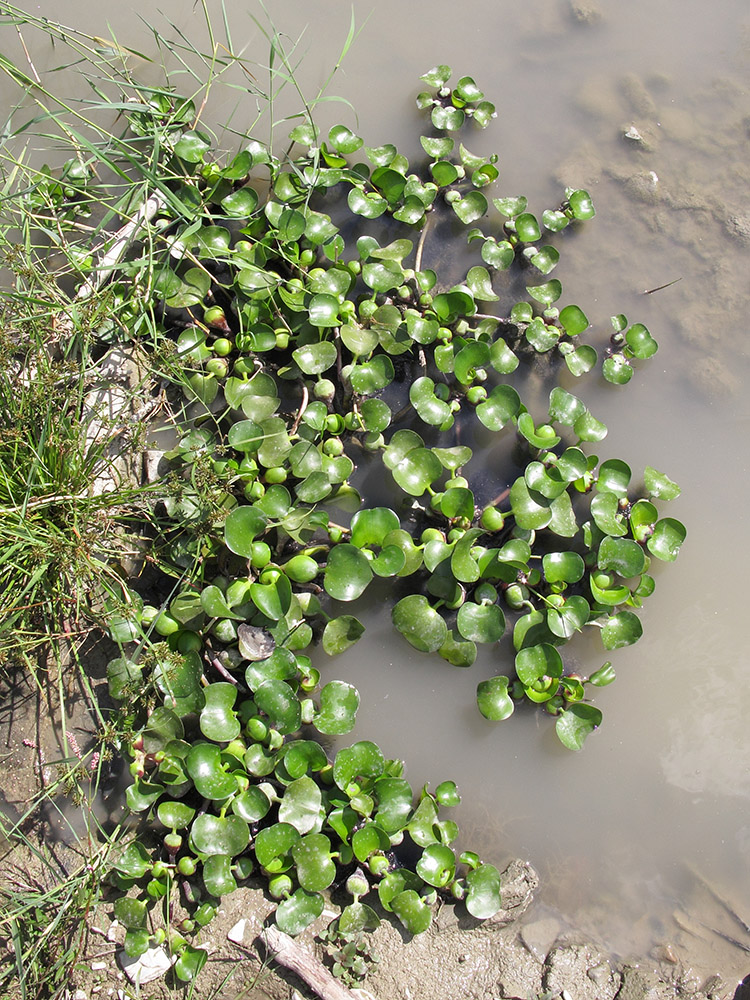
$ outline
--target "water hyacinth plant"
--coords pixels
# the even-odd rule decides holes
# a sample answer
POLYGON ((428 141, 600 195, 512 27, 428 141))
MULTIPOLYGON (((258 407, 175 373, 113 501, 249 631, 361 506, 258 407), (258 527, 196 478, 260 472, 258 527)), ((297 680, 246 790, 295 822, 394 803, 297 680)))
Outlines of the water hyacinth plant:
MULTIPOLYGON (((280 929, 296 935, 322 915, 325 892, 341 887, 347 895, 337 931, 347 941, 378 922, 368 893, 415 935, 427 929, 437 894, 458 899, 480 920, 500 908, 500 873, 471 852, 455 855, 456 826, 442 811, 460 801, 453 781, 414 795, 399 763, 368 740, 341 747, 330 760, 319 738, 344 736, 353 729, 360 695, 344 680, 322 682, 312 645, 335 657, 363 638, 355 604, 379 578, 393 583, 393 626, 415 649, 468 669, 482 644, 498 650, 497 673, 476 686, 477 709, 487 720, 505 720, 521 700, 545 706, 565 747, 577 750, 602 720, 589 695, 615 678, 609 661, 587 677, 567 674, 561 649, 583 629, 597 629, 606 653, 636 642, 643 631, 636 611, 654 588, 651 560, 674 561, 687 533, 656 506, 679 495, 677 484, 651 467, 636 481, 625 462, 592 454, 608 428, 561 382, 595 376, 621 387, 658 348, 647 327, 617 315, 603 346, 584 342, 590 324, 581 306, 565 302, 557 268, 567 228, 583 225, 596 214, 588 192, 569 188, 556 206, 535 216, 524 197, 490 195, 499 178, 497 158, 473 155, 463 143, 465 128, 486 128, 497 114, 474 80, 440 65, 426 73, 416 102, 427 118, 419 160, 412 163, 390 143, 373 148, 343 123, 321 132, 309 106, 297 118, 285 153, 249 134, 227 158, 218 151, 194 101, 170 88, 134 88, 115 105, 128 130, 105 147, 82 142, 75 160, 87 179, 128 161, 101 202, 124 220, 137 220, 127 251, 111 262, 110 313, 95 329, 101 342, 146 344, 158 374, 172 382, 177 427, 151 555, 168 593, 161 606, 144 603, 133 584, 130 615, 111 625, 124 652, 107 666, 111 694, 127 711, 141 703, 146 717, 133 751, 130 811, 152 817, 162 835, 157 848, 138 838, 115 865, 116 917, 127 928, 126 951, 135 956, 169 936, 179 979, 192 980, 207 957, 187 939, 214 916, 220 898, 255 871, 266 877, 280 929), (440 225, 456 243, 457 282, 430 267, 429 236, 440 225), (532 368, 548 381, 546 412, 533 412, 520 393, 532 368), (507 465, 488 479, 475 454, 491 446, 507 448, 507 465), (370 477, 388 485, 389 505, 367 502, 370 477), (515 661, 505 662, 499 643, 510 634, 515 661)), ((79 280, 88 279, 98 262, 91 254, 79 261, 79 280)), ((353 955, 340 951, 340 968, 355 968, 353 955)), ((272 50, 288 71, 277 35, 272 50)), ((76 198, 65 191, 57 215, 76 198)))

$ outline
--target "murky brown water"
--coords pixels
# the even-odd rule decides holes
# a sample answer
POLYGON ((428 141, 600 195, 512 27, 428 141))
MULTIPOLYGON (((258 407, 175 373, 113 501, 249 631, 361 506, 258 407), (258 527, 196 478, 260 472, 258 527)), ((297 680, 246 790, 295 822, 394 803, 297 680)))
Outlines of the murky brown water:
MULTIPOLYGON (((651 463, 681 483, 684 494, 668 511, 688 524, 690 536, 676 566, 659 573, 657 591, 643 614, 646 633, 636 647, 616 653, 617 682, 597 698, 606 720, 581 754, 571 755, 557 744, 549 720, 521 712, 499 727, 483 722, 474 706, 475 683, 494 670, 486 660, 464 672, 415 653, 392 635, 387 617, 369 617, 369 642, 330 668, 359 686, 364 700, 357 736, 378 739, 388 754, 405 757, 413 785, 454 776, 465 796, 460 817, 472 840, 496 861, 520 853, 545 875, 544 900, 624 954, 670 940, 680 956, 705 972, 717 970, 730 977, 748 972, 748 955, 714 935, 680 931, 671 916, 678 905, 700 909, 695 869, 713 881, 750 918, 750 760, 746 590, 741 575, 750 540, 744 493, 748 480, 747 306, 750 301, 750 12, 744 0, 581 1, 577 7, 600 11, 592 23, 575 19, 567 0, 405 4, 400 0, 354 1, 357 23, 370 17, 330 88, 358 108, 358 124, 344 104, 321 104, 320 122, 356 124, 370 145, 394 140, 405 153, 418 155, 418 121, 412 105, 419 74, 440 61, 475 77, 501 112, 495 126, 467 143, 471 149, 500 152, 498 194, 527 194, 532 211, 554 206, 563 184, 589 187, 598 208, 597 219, 565 244, 560 276, 566 301, 579 302, 600 329, 616 311, 645 323, 660 343, 660 352, 624 389, 588 387, 580 393, 611 429, 598 454, 626 459, 636 471, 651 463), (650 296, 641 293, 677 278, 681 281, 650 296), (646 142, 622 138, 633 124, 646 142)), ((326 78, 348 29, 349 6, 336 0, 290 1, 268 5, 278 27, 294 38, 308 25, 296 55, 303 57, 299 76, 308 95, 326 78)), ((149 3, 44 2, 27 8, 153 54, 154 40, 138 14, 170 34, 149 3)), ((246 14, 232 13, 233 43, 264 63, 267 45, 246 14)), ((204 41, 203 17, 183 0, 160 4, 180 30, 204 41)), ((40 44, 33 57, 41 73, 61 57, 40 44)), ((572 650, 587 666, 602 654, 583 642, 572 650)), ((234 92, 235 126, 255 115, 234 92)), ((3 49, 21 61, 17 39, 6 28, 3 49)), ((207 109, 215 121, 224 114, 218 101, 207 109)), ((278 115, 295 109, 281 100, 278 115)), ((735 924, 730 933, 750 943, 735 924)), ((143 64, 144 80, 157 73, 143 64)))

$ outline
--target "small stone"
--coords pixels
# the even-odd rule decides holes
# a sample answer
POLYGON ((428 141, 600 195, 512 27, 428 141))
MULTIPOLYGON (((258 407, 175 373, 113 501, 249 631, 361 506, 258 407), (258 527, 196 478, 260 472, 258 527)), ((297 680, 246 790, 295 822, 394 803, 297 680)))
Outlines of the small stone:
POLYGON ((246 936, 251 926, 251 921, 246 918, 242 918, 231 928, 227 934, 228 940, 241 946, 245 945, 246 936))
POLYGON ((118 931, 121 926, 117 920, 113 920, 106 934, 106 939, 110 942, 115 942, 117 939, 118 931))
POLYGON ((104 971, 107 967, 107 963, 103 961, 96 961, 91 963, 90 967, 92 971, 104 971))
POLYGON ((628 74, 622 82, 622 91, 623 95, 630 105, 632 112, 639 116, 655 118, 657 113, 653 99, 640 79, 634 74, 628 74))
POLYGON ((123 951, 119 953, 118 958, 127 978, 134 984, 144 984, 162 977, 171 967, 177 959, 177 956, 173 956, 171 961, 162 947, 149 949, 137 958, 130 957, 123 951))
POLYGON ((87 995, 82 989, 77 989, 73 995, 72 1000, 88 1000, 87 995))
POLYGON ((726 221, 726 229, 729 235, 745 246, 750 246, 750 215, 732 215, 726 221))

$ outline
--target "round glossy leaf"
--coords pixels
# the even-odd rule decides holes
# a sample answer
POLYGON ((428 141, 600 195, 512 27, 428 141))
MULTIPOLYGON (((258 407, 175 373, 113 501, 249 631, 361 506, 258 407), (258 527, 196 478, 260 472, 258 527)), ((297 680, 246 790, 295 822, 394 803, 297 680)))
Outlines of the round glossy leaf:
MULTIPOLYGON (((488 212, 488 205, 487 200, 481 192, 475 190, 470 192, 458 201, 451 203, 455 213, 464 224, 468 225, 476 221, 488 212)), ((490 299, 482 299, 486 302, 490 299)))
POLYGON ((680 548, 686 537, 686 528, 680 521, 670 518, 664 518, 656 523, 653 534, 647 539, 647 546, 651 554, 664 561, 673 561, 677 558, 680 548))
POLYGON ((350 209, 353 213, 368 219, 375 219, 379 217, 387 210, 388 202, 382 196, 375 192, 365 192, 357 187, 351 188, 347 197, 347 202, 350 209))
POLYGON ((152 782, 142 777, 138 777, 133 784, 126 789, 126 805, 130 811, 135 813, 147 811, 161 796, 165 789, 162 784, 152 782))
POLYGON ((237 890, 237 883, 231 871, 232 858, 227 855, 216 854, 208 857, 204 862, 202 872, 204 884, 209 894, 217 898, 237 890))
POLYGON ((658 350, 658 344, 652 337, 647 328, 642 324, 635 324, 630 327, 625 336, 625 341, 633 356, 639 359, 647 359, 653 356, 658 350))
POLYGON ((364 633, 365 627, 356 617, 348 615, 342 615, 328 622, 323 632, 322 643, 324 651, 331 656, 340 654, 355 644, 364 633))
POLYGON ((225 542, 230 551, 247 558, 251 558, 253 551, 253 542, 264 532, 267 522, 267 517, 260 511, 249 505, 243 505, 232 510, 227 517, 224 524, 225 542))
POLYGON ((469 385, 476 377, 476 369, 482 368, 488 364, 490 359, 490 350, 488 345, 482 341, 472 341, 459 351, 455 358, 454 365, 454 372, 461 385, 469 385))
POLYGON ((500 874, 496 867, 489 864, 483 864, 468 873, 466 877, 467 888, 466 907, 470 914, 476 918, 483 920, 492 917, 501 908, 500 879, 500 874))
POLYGON ((515 252, 513 246, 507 241, 502 241, 498 244, 493 238, 488 238, 483 244, 481 252, 482 259, 489 265, 494 268, 500 270, 505 270, 509 268, 515 258, 515 252))
POLYGON ((541 303, 549 305, 555 302, 560 296, 562 292, 562 286, 559 280, 555 279, 551 280, 542 284, 534 286, 527 286, 527 291, 530 296, 541 303))
POLYGON ((221 200, 221 207, 224 214, 230 218, 247 218, 256 210, 258 203, 258 194, 253 188, 245 187, 234 192, 221 200))
POLYGON ((335 784, 344 791, 353 780, 363 778, 378 778, 382 775, 385 768, 385 758, 377 745, 369 741, 359 741, 350 747, 339 750, 336 755, 333 767, 333 776, 335 784))
POLYGON ((421 933, 427 930, 431 922, 431 911, 422 898, 413 889, 406 889, 394 897, 391 901, 391 908, 408 932, 414 935, 421 933))
POLYGON ((524 212, 527 206, 527 199, 523 196, 519 197, 510 197, 493 199, 493 203, 500 213, 509 218, 514 218, 524 212))
POLYGON ((263 682, 256 690, 254 694, 254 699, 259 710, 268 716, 271 726, 283 734, 293 733, 300 728, 301 720, 301 710, 299 701, 289 684, 282 680, 269 679, 263 682))
POLYGON ((254 604, 265 616, 277 622, 286 615, 291 605, 292 594, 290 580, 282 573, 274 583, 268 584, 253 583, 250 587, 250 595, 254 604))
POLYGON ((372 580, 373 574, 369 561, 357 546, 346 543, 335 546, 329 553, 324 579, 324 590, 336 600, 349 601, 357 599, 364 591, 372 580))
POLYGON ((375 782, 375 791, 378 804, 378 808, 374 818, 378 826, 388 834, 393 835, 402 829, 407 822, 412 809, 413 793, 410 785, 404 778, 382 777, 375 782))
POLYGON ((391 846, 390 839, 384 830, 374 823, 370 822, 354 832, 352 836, 351 845, 355 856, 360 863, 365 863, 372 854, 389 850, 391 846))
POLYGON ((499 431, 517 415, 521 405, 519 396, 515 389, 508 385, 499 385, 494 387, 486 400, 477 406, 476 413, 483 425, 492 431, 499 431))
POLYGON ((616 536, 622 536, 626 534, 627 530, 622 520, 622 513, 620 509, 617 496, 613 493, 598 493, 591 502, 591 512, 597 527, 607 535, 616 536))
POLYGON ((399 464, 392 469, 392 475, 397 484, 406 492, 415 497, 421 497, 427 489, 442 473, 442 466, 431 450, 424 448, 415 448, 407 453, 399 464))
POLYGON ((114 868, 120 874, 130 878, 140 878, 150 870, 152 862, 144 846, 135 840, 125 849, 115 863, 114 868))
MULTIPOLYGON (((430 165, 430 171, 436 184, 441 187, 447 186, 453 183, 457 180, 459 175, 456 166, 450 162, 445 160, 441 160, 430 165)), ((445 138, 444 142, 449 142, 452 148, 453 140, 445 138)))
POLYGON ((314 723, 319 732, 328 735, 342 735, 351 731, 355 723, 357 710, 359 706, 359 694, 353 686, 343 681, 333 679, 322 688, 320 695, 320 708, 314 719, 314 723))
POLYGON ((560 387, 554 387, 550 393, 549 418, 567 426, 572 426, 581 414, 587 409, 581 400, 560 387))
POLYGON ((582 579, 585 571, 585 564, 583 558, 576 552, 562 552, 546 553, 543 557, 542 562, 545 579, 550 583, 575 583, 582 579))
POLYGON ((461 640, 455 632, 450 631, 446 640, 438 651, 439 655, 453 666, 464 668, 472 666, 476 659, 477 651, 475 643, 469 640, 465 641, 461 640))
POLYGON ((392 901, 406 889, 417 891, 423 887, 424 883, 415 873, 403 868, 399 868, 387 874, 378 885, 378 895, 382 906, 388 912, 392 912, 392 901))
POLYGON ((435 384, 431 378, 423 376, 415 380, 410 389, 409 394, 410 402, 420 417, 425 423, 435 426, 440 427, 451 419, 452 411, 447 403, 435 395, 435 384))
POLYGON ((611 663, 607 662, 599 669, 590 675, 589 682, 595 686, 601 687, 606 686, 611 683, 616 679, 616 675, 611 663))
POLYGON ((622 353, 616 353, 605 359, 602 366, 602 372, 605 379, 609 382, 616 385, 623 385, 628 383, 631 379, 634 373, 633 369, 628 361, 622 353))
POLYGON ((299 934, 322 914, 324 907, 324 898, 321 894, 314 892, 307 892, 304 888, 300 887, 288 898, 279 903, 275 915, 276 924, 282 932, 288 934, 293 937, 299 934))
POLYGON ((206 738, 218 742, 228 742, 236 738, 240 733, 241 725, 233 709, 237 694, 237 688, 229 682, 213 682, 204 689, 205 704, 200 714, 199 722, 201 731, 206 738))
MULTIPOLYGON (((292 356, 302 372, 308 375, 318 375, 332 367, 336 362, 337 354, 335 345, 327 341, 322 341, 317 343, 307 344, 293 351, 292 356)), ((336 326, 339 322, 337 318, 331 323, 313 322, 311 311, 310 322, 317 326, 336 326)), ((315 299, 327 298, 333 300, 333 296, 316 296, 315 299)), ((322 319, 321 311, 319 309, 316 318, 322 319)))
POLYGON ((288 870, 292 863, 291 854, 292 847, 300 840, 300 834, 294 827, 285 823, 276 823, 272 826, 265 827, 258 832, 254 845, 254 849, 258 863, 267 870, 278 873, 288 870))
POLYGON ((514 703, 508 692, 509 680, 507 676, 502 675, 490 678, 479 683, 477 690, 477 704, 480 712, 487 719, 494 721, 500 721, 508 718, 514 711, 514 703))
POLYGON ((325 752, 317 742, 310 740, 297 740, 287 744, 284 756, 284 765, 288 774, 293 778, 300 777, 307 773, 321 770, 327 766, 327 758, 325 752))
POLYGON ((343 935, 354 935, 365 930, 376 930, 380 923, 380 919, 373 909, 357 900, 344 908, 339 917, 338 922, 339 932, 343 935))
POLYGON ((433 137, 420 136, 420 143, 427 154, 435 160, 442 160, 452 152, 455 144, 453 139, 449 137, 433 137))
POLYGON ((589 581, 590 590, 595 601, 600 604, 613 607, 624 602, 630 598, 631 594, 629 588, 617 584, 613 575, 601 571, 591 574, 589 581))
POLYGON ((435 887, 441 888, 449 884, 455 876, 456 862, 454 853, 449 847, 439 844, 427 845, 416 865, 416 872, 426 883, 435 887))
POLYGON ((180 801, 165 801, 159 804, 157 811, 157 815, 160 822, 169 829, 173 830, 184 829, 188 827, 194 818, 196 809, 180 801))
POLYGON ((256 785, 251 785, 233 799, 231 807, 234 814, 239 816, 250 824, 257 823, 267 815, 271 807, 271 802, 260 786, 256 785))
POLYGON ((602 491, 608 491, 619 497, 627 497, 628 488, 632 474, 630 467, 624 462, 617 459, 605 461, 600 467, 597 479, 597 490, 602 491))
POLYGON ((181 952, 174 966, 174 970, 177 977, 184 982, 191 982, 196 978, 208 960, 208 953, 205 948, 199 948, 189 945, 185 945, 181 952))
POLYGON ((196 131, 188 131, 183 134, 174 146, 174 153, 181 159, 189 163, 198 163, 202 161, 204 156, 211 146, 209 138, 203 133, 196 131))
POLYGON ((552 515, 549 502, 540 494, 536 493, 532 496, 523 478, 519 477, 512 486, 509 497, 514 517, 518 526, 526 530, 539 530, 547 526, 550 522, 552 515))
POLYGON ((592 732, 601 724, 602 714, 600 710, 588 704, 574 704, 559 715, 556 721, 556 729, 558 737, 565 747, 571 750, 581 750, 588 735, 592 732))
POLYGON ((579 377, 591 370, 597 362, 597 353, 595 349, 589 345, 583 345, 574 351, 565 355, 565 361, 568 368, 575 377, 579 377))
POLYGON ((351 372, 350 378, 353 390, 361 395, 368 395, 376 392, 390 384, 394 377, 393 363, 389 356, 380 354, 374 357, 371 361, 356 365, 351 372))
POLYGON ((505 617, 499 606, 494 604, 480 605, 470 602, 465 602, 459 609, 457 617, 457 626, 460 633, 465 639, 481 643, 490 643, 498 641, 505 632, 505 617))
POLYGON ((226 855, 233 857, 243 852, 250 842, 250 832, 248 824, 240 817, 236 815, 221 817, 208 814, 203 814, 196 817, 191 828, 190 840, 195 850, 205 855, 226 855))
POLYGON ((464 487, 453 487, 446 490, 440 503, 440 509, 444 516, 450 519, 459 517, 472 520, 475 512, 475 503, 472 491, 464 487))
POLYGON ((561 656, 555 647, 546 643, 542 643, 520 650, 517 654, 515 660, 515 666, 518 677, 524 685, 532 685, 536 682, 546 677, 556 678, 562 676, 563 666, 561 656))
POLYGON ((634 613, 627 611, 622 611, 608 619, 602 630, 602 641, 606 650, 612 650, 633 644, 641 637, 643 629, 640 620, 634 613))
POLYGON ((575 190, 569 194, 568 200, 573 217, 577 220, 584 221, 592 218, 596 215, 592 199, 586 190, 575 190))
MULTIPOLYGON (((531 264, 538 270, 545 275, 551 272, 559 261, 559 253, 554 247, 546 245, 542 247, 529 258, 531 264)), ((568 334, 570 332, 564 322, 562 323, 568 334)), ((579 307, 566 307, 576 309, 579 307)), ((562 312, 561 317, 562 322, 562 312)))
POLYGON ((529 243, 538 240, 541 236, 541 231, 537 220, 535 216, 529 213, 522 212, 515 219, 516 231, 519 239, 523 242, 529 243))
POLYGON ((341 125, 335 125, 330 129, 328 138, 330 146, 341 154, 348 155, 353 153, 362 147, 363 143, 362 139, 345 126, 341 125))
POLYGON ((279 807, 279 820, 292 826, 301 834, 307 834, 315 828, 319 828, 322 799, 320 788, 313 779, 305 775, 294 780, 286 787, 283 798, 279 807))
POLYGON ((143 733, 144 749, 146 753, 155 753, 162 749, 172 740, 181 739, 184 733, 184 729, 181 719, 167 707, 158 706, 150 715, 143 733))
POLYGON ((590 613, 590 607, 588 601, 583 596, 575 595, 566 599, 563 605, 558 608, 548 608, 547 613, 547 624, 551 632, 560 638, 567 639, 571 638, 576 632, 580 632, 589 619, 590 613))
POLYGON ((441 615, 433 609, 423 595, 413 594, 400 600, 394 607, 392 611, 393 624, 414 648, 424 652, 435 652, 442 646, 448 635, 447 625, 441 615))
POLYGON ((114 904, 114 918, 125 927, 129 929, 143 927, 146 921, 147 911, 145 902, 133 898, 125 897, 121 897, 116 900, 114 904))
POLYGON ((652 496, 665 500, 672 500, 679 496, 681 491, 679 485, 664 474, 647 465, 644 471, 644 481, 647 493, 652 496))
POLYGON ((436 129, 441 129, 447 131, 455 131, 461 128, 465 120, 465 116, 463 111, 454 107, 434 106, 431 112, 431 117, 432 123, 436 129))
POLYGON ((336 866, 331 857, 331 844, 328 837, 319 833, 310 833, 303 837, 295 843, 292 849, 292 854, 296 867, 297 877, 301 887, 307 891, 314 893, 322 891, 330 886, 336 875, 336 866))
POLYGON ((546 210, 543 214, 542 219, 544 226, 552 232, 558 232, 565 228, 569 223, 569 218, 563 212, 555 210, 546 210))
POLYGON ((236 782, 232 774, 227 772, 225 763, 222 759, 220 748, 216 745, 203 742, 198 742, 191 747, 185 759, 185 767, 198 792, 202 797, 214 800, 222 800, 234 792, 237 787, 236 782))
POLYGON ((601 542, 598 553, 598 565, 600 569, 615 572, 625 579, 640 575, 645 569, 645 555, 641 546, 635 541, 626 538, 606 536, 601 542))

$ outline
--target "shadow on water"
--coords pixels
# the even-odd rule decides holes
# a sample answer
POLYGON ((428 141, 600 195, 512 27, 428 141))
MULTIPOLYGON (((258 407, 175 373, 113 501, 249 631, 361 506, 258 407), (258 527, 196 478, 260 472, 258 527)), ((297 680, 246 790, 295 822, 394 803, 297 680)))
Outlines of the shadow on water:
MULTIPOLYGON (((405 154, 420 158, 418 121, 411 105, 419 74, 440 61, 476 77, 500 111, 495 127, 465 140, 473 152, 500 152, 498 195, 527 194, 532 212, 556 205, 566 184, 590 189, 598 216, 580 235, 561 241, 564 302, 579 302, 602 337, 614 312, 646 324, 660 343, 658 358, 639 370, 626 390, 595 384, 580 393, 611 431, 598 454, 625 459, 637 474, 649 463, 682 484, 683 495, 669 510, 687 524, 690 536, 676 567, 657 572, 657 592, 643 615, 645 634, 637 646, 616 654, 617 683, 596 699, 606 718, 583 752, 572 756, 558 745, 548 720, 532 710, 495 727, 478 716, 474 703, 475 684, 508 658, 501 647, 466 672, 419 655, 393 636, 386 610, 367 612, 368 642, 324 669, 357 684, 363 697, 356 737, 377 739, 390 755, 406 758, 412 784, 458 778, 464 798, 460 818, 468 840, 496 861, 524 855, 542 872, 545 902, 625 956, 668 941, 679 958, 708 971, 740 975, 747 970, 747 953, 693 914, 701 910, 702 877, 736 900, 750 899, 750 764, 747 721, 750 704, 745 647, 745 602, 731 557, 747 551, 750 531, 744 496, 750 399, 742 390, 748 376, 745 322, 750 286, 749 134, 750 14, 744 0, 601 3, 572 0, 531 0, 523 5, 478 1, 458 10, 447 0, 434 0, 427 20, 422 5, 354 0, 358 24, 370 17, 331 89, 351 100, 359 119, 343 104, 321 104, 321 125, 340 120, 356 127, 370 145, 392 140, 405 154), (679 278, 679 282, 652 294, 643 292, 679 278)), ((275 13, 279 27, 294 38, 310 22, 299 49, 301 85, 310 93, 327 77, 348 28, 339 2, 322 0, 312 8, 296 0, 275 13)), ((135 15, 160 21, 150 5, 67 1, 67 22, 153 52, 153 37, 135 15)), ((235 45, 264 61, 267 45, 246 15, 232 16, 235 45)), ((605 658, 595 642, 582 640, 571 651, 589 672, 605 658)), ((187 32, 202 30, 183 2, 159 5, 187 32)), ((208 109, 216 122, 230 109, 234 126, 255 114, 237 103, 236 92, 227 106, 208 109)), ((441 260, 440 232, 426 243, 424 267, 441 260)), ((54 19, 60 7, 45 0, 33 9, 54 19)), ((503 468, 506 455, 489 454, 488 465, 503 468)), ((44 73, 45 52, 38 53, 35 66, 44 73)), ((735 997, 750 996, 747 979, 735 997)))

